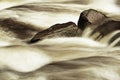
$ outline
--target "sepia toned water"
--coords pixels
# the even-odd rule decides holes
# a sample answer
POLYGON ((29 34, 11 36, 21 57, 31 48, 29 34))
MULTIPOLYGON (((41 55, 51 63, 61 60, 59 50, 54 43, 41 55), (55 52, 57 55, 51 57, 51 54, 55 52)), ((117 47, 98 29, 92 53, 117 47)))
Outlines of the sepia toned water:
MULTIPOLYGON (((48 28, 52 26, 52 25, 65 23, 69 22, 73 22, 77 25, 79 17, 81 12, 88 9, 94 9, 102 12, 107 16, 114 19, 119 21, 120 19, 120 9, 119 5, 120 5, 119 0, 83 0, 58 0, 60 1, 54 0, 1 0, 0 3, 0 10, 1 8, 0 15, 0 80, 120 80, 120 48, 118 47, 114 47, 108 46, 107 42, 109 38, 118 32, 119 34, 119 31, 120 27, 117 32, 107 35, 101 42, 99 41, 95 41, 88 37, 80 36, 82 37, 60 37, 59 34, 56 38, 44 39, 43 41, 39 41, 38 43, 31 44, 27 44, 28 41, 32 39, 35 35, 35 34, 48 28)), ((83 35, 88 33, 91 31, 86 29, 86 30, 83 35)), ((117 41, 119 45, 119 35, 117 41)))

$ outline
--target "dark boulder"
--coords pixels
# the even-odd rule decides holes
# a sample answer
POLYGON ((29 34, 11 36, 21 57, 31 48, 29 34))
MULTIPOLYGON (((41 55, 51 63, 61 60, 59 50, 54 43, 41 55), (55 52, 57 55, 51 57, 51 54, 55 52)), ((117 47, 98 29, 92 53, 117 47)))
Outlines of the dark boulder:
POLYGON ((67 22, 67 23, 60 24, 56 24, 45 30, 37 33, 31 40, 30 43, 36 42, 37 41, 42 40, 46 38, 60 37, 72 37, 81 36, 81 31, 77 26, 75 23, 71 22, 67 22))

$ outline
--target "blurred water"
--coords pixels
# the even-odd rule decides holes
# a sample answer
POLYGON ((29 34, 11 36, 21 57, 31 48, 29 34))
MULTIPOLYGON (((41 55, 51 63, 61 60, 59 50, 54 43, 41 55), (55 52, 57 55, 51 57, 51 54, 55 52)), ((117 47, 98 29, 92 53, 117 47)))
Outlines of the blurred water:
MULTIPOLYGON (((73 60, 61 62, 53 63, 45 66, 40 69, 33 72, 27 73, 21 73, 9 70, 0 70, 0 80, 120 80, 120 58, 120 49, 118 48, 106 48, 101 50, 101 49, 97 51, 97 49, 91 48, 87 50, 91 52, 88 53, 97 53, 102 55, 107 54, 106 57, 100 56, 98 57, 96 56, 73 60), (107 56, 108 55, 110 56, 107 56)), ((18 12, 14 11, 16 9, 13 9, 13 12, 8 10, 8 12, 6 11, 0 12, 0 18, 2 19, 4 14, 5 18, 7 15, 9 19, 9 17, 14 17, 14 13, 16 16, 16 14, 18 15, 16 19, 22 19, 22 20, 30 23, 34 23, 39 25, 50 26, 58 21, 63 22, 68 21, 66 20, 71 20, 75 22, 77 21, 79 16, 79 10, 81 6, 82 5, 78 6, 78 4, 85 4, 89 3, 90 0, 1 0, 0 3, 0 9, 4 9, 9 7, 12 6, 26 3, 31 2, 39 1, 40 2, 64 2, 62 3, 72 4, 72 5, 64 5, 62 6, 68 9, 75 10, 76 12, 69 13, 69 12, 65 14, 65 13, 63 14, 58 12, 57 14, 50 13, 46 11, 46 14, 43 14, 42 11, 38 14, 38 12, 32 11, 24 12, 18 10, 18 12), (68 8, 71 6, 72 6, 72 8, 68 8), (73 3, 75 4, 74 6, 73 3), (78 13, 75 13, 77 12, 78 11, 78 13), (77 8, 79 9, 76 9, 77 8), (31 16, 32 15, 34 16, 31 16), (29 22, 30 21, 32 22, 29 22)), ((113 11, 115 13, 119 12, 119 8, 115 8, 115 5, 112 5, 113 7, 112 9, 111 5, 107 5, 109 3, 114 3, 113 0, 94 0, 92 1, 97 1, 91 5, 93 6, 86 7, 89 8, 93 7, 93 8, 102 10, 107 12, 111 12, 113 11), (94 5, 95 3, 96 5, 94 5), (97 5, 97 7, 95 6, 97 5), (97 3, 98 2, 100 3, 97 3), (105 4, 102 4, 103 3, 105 4)), ((74 54, 75 49, 82 50, 81 52, 81 53, 84 52, 82 49, 86 49, 80 47, 79 49, 75 47, 76 48, 72 47, 67 49, 67 53, 68 51, 69 53, 69 49, 73 48, 73 51, 70 51, 70 52, 74 54)), ((1 37, 5 37, 2 33, 1 37)), ((60 53, 61 51, 58 49, 57 51, 60 53)), ((49 6, 52 7, 53 3, 49 6)), ((30 50, 32 49, 27 48, 30 50)), ((61 5, 60 3, 59 7, 61 5)), ((86 54, 85 52, 84 54, 82 55, 86 54)), ((66 49, 65 46, 64 48, 66 49)), ((85 6, 84 8, 86 8, 85 6)), ((10 33, 9 35, 11 35, 10 33)), ((54 48, 53 50, 55 50, 54 48)), ((8 52, 10 52, 9 50, 8 52)), ((7 35, 8 37, 8 34, 7 35)), ((59 45, 58 46, 59 48, 59 45)))

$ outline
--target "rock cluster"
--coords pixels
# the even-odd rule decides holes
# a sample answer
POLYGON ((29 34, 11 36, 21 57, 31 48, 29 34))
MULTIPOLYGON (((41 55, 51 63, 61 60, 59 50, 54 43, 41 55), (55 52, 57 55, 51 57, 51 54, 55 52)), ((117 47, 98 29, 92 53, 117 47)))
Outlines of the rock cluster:
MULTIPOLYGON (((88 9, 90 10, 86 10, 81 13, 79 18, 77 26, 74 22, 69 22, 61 24, 56 24, 47 29, 37 33, 31 40, 30 43, 32 43, 46 38, 61 37, 83 37, 85 36, 81 36, 87 33, 89 33, 87 37, 91 38, 91 36, 94 40, 99 41, 101 40, 109 34, 114 32, 118 30, 120 30, 120 21, 116 21, 108 17, 104 14, 103 13, 93 9, 88 9), (89 27, 89 31, 86 31, 86 29, 88 29, 89 27)), ((106 40, 108 44, 115 43, 115 46, 117 43, 117 46, 120 45, 120 40, 117 40, 117 41, 118 42, 113 42, 117 39, 119 39, 120 35, 120 33, 115 33, 117 34, 113 34, 116 36, 113 36, 109 39, 111 40, 106 40)))

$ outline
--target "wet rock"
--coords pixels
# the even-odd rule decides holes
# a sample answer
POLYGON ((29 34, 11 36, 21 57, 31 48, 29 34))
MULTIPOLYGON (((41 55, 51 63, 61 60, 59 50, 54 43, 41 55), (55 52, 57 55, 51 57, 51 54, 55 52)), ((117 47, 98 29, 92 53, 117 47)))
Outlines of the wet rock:
POLYGON ((56 24, 45 30, 37 33, 31 40, 30 43, 31 43, 47 38, 60 37, 72 37, 81 36, 81 31, 77 26, 75 23, 71 22, 67 22, 67 23, 60 24, 56 24))
POLYGON ((102 21, 103 23, 103 20, 107 18, 106 15, 105 15, 102 13, 98 11, 93 9, 88 9, 90 10, 86 10, 81 13, 78 21, 78 27, 82 30, 83 30, 88 26, 92 24, 92 25, 95 24, 93 25, 100 24, 102 21))

